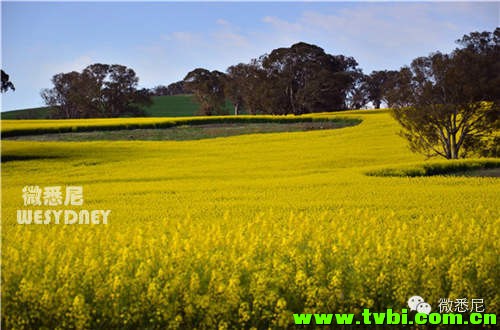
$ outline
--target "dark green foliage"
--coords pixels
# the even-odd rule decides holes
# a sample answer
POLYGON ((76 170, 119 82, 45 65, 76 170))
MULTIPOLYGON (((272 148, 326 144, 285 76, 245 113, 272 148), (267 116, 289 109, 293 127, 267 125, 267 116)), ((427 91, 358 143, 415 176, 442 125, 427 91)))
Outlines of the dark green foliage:
POLYGON ((489 147, 494 136, 493 132, 499 129, 500 98, 500 28, 494 32, 472 33, 468 36, 464 36, 460 43, 466 46, 448 54, 436 53, 413 60, 410 67, 403 67, 388 94, 389 102, 394 105, 394 116, 403 128, 401 135, 407 139, 412 150, 429 156, 441 156, 448 159, 455 159, 480 154, 489 147))
POLYGON ((382 71, 374 71, 369 75, 365 76, 363 82, 363 88, 366 95, 367 100, 372 102, 375 108, 378 109, 380 108, 382 102, 389 103, 387 99, 387 92, 393 84, 393 81, 397 78, 398 72, 389 70, 384 70, 382 71))
POLYGON ((144 116, 143 106, 151 104, 150 93, 147 89, 137 90, 138 78, 133 70, 121 65, 110 65, 97 63, 87 67, 80 73, 75 71, 67 73, 56 74, 52 79, 54 85, 53 89, 44 89, 41 94, 46 104, 52 108, 51 117, 56 118, 90 118, 107 117, 144 116))
POLYGON ((285 114, 299 114, 340 110, 348 108, 347 97, 361 71, 357 70, 357 63, 353 58, 340 55, 335 56, 328 54, 321 48, 317 46, 301 42, 293 45, 288 48, 277 48, 270 53, 253 60, 248 64, 240 64, 229 67, 225 86, 226 94, 236 107, 246 109, 248 113, 285 114))
POLYGON ((199 115, 224 115, 228 114, 225 107, 226 101, 224 91, 224 73, 217 71, 210 71, 200 68, 198 68, 188 73, 184 79, 184 85, 187 91, 194 93, 196 101, 200 104, 199 115))

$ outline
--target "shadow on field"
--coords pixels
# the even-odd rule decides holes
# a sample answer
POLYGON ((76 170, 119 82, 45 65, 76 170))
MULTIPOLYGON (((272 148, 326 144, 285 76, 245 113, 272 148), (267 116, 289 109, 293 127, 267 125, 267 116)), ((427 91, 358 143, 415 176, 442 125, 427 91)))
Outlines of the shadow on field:
MULTIPOLYGON (((79 130, 65 132, 65 128, 61 128, 57 131, 52 132, 45 130, 38 132, 34 130, 13 130, 3 134, 2 139, 7 140, 42 141, 125 141, 129 140, 152 141, 177 141, 196 140, 250 134, 293 132, 302 132, 306 131, 336 129, 359 125, 362 120, 355 118, 338 118, 319 120, 312 120, 312 118, 297 118, 287 119, 279 118, 269 122, 248 122, 211 123, 207 124, 200 120, 183 125, 182 121, 177 123, 170 123, 168 127, 140 127, 132 126, 125 128, 118 126, 100 127, 102 126, 80 128, 79 130), (299 119, 304 120, 303 122, 294 122, 299 119)), ((257 121, 260 118, 249 118, 257 121)), ((259 120, 270 120, 265 118, 259 120)))
POLYGON ((57 159, 64 158, 61 156, 53 156, 33 155, 2 155, 1 158, 1 163, 3 163, 15 161, 27 161, 31 160, 50 159, 57 159))
POLYGON ((427 162, 423 163, 409 164, 388 168, 380 168, 366 172, 365 174, 370 176, 391 177, 407 177, 440 176, 453 176, 476 177, 500 177, 500 159, 485 158, 485 159, 452 160, 444 161, 427 162))

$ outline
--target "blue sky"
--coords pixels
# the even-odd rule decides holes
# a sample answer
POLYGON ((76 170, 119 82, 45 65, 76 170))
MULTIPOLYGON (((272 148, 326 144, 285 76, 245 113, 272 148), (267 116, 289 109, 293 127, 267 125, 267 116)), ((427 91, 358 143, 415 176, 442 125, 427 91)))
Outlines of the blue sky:
POLYGON ((383 69, 396 69, 410 63, 412 59, 439 50, 447 53, 456 47, 455 40, 472 31, 493 31, 499 24, 500 3, 496 2, 477 3, 457 2, 309 2, 276 3, 258 2, 249 3, 233 2, 210 3, 128 2, 66 2, 54 3, 32 2, 2 2, 2 69, 10 74, 17 91, 2 94, 2 111, 41 106, 40 90, 51 86, 50 79, 54 74, 82 69, 92 63, 122 64, 133 68, 139 77, 141 87, 153 87, 160 84, 165 85, 180 80, 191 70, 198 67, 223 71, 230 65, 248 61, 278 47, 289 46, 298 41, 313 43, 325 49, 328 53, 353 56, 365 73, 383 69))

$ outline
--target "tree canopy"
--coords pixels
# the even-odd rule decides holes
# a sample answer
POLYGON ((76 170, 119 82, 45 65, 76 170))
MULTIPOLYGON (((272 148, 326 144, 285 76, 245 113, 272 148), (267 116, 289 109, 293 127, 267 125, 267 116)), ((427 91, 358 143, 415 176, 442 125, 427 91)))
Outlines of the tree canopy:
POLYGON ((127 115, 144 115, 144 111, 139 106, 151 104, 150 93, 145 89, 137 90, 138 78, 133 70, 122 65, 111 65, 98 63, 87 66, 82 72, 74 72, 55 74, 52 79, 53 88, 42 90, 41 95, 47 105, 51 106, 54 110, 52 116, 58 118, 117 117, 127 115))
POLYGON ((357 75, 360 71, 354 58, 341 55, 334 56, 326 53, 323 49, 315 45, 300 42, 287 48, 277 48, 270 53, 253 60, 248 64, 240 64, 227 68, 226 93, 236 106, 245 108, 250 113, 287 114, 293 114, 297 115, 306 113, 330 111, 345 109, 347 105, 346 98, 355 81, 357 75))
POLYGON ((197 68, 187 74, 183 81, 184 81, 184 85, 187 91, 194 93, 196 99, 200 104, 201 107, 199 112, 203 115, 222 115, 227 114, 225 107, 224 80, 224 73, 217 71, 211 71, 201 68, 197 68))
POLYGON ((233 104, 235 108, 235 114, 239 113, 243 108, 247 113, 252 114, 263 113, 263 103, 262 103, 266 90, 265 75, 258 61, 254 59, 248 64, 241 63, 230 67, 227 70, 225 85, 225 92, 226 96, 233 104))

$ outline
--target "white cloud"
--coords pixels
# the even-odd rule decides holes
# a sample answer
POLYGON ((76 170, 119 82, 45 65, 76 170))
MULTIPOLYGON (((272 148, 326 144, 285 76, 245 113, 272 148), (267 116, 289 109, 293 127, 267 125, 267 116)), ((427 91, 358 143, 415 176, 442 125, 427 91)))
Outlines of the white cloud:
POLYGON ((219 31, 212 34, 215 40, 218 44, 218 46, 229 47, 246 47, 250 44, 249 43, 246 37, 237 33, 229 31, 219 31))
POLYGON ((271 25, 278 30, 292 33, 293 32, 298 32, 302 30, 303 28, 301 24, 297 23, 292 23, 274 16, 266 16, 261 20, 265 23, 267 23, 271 25))

